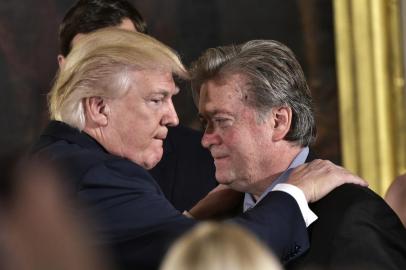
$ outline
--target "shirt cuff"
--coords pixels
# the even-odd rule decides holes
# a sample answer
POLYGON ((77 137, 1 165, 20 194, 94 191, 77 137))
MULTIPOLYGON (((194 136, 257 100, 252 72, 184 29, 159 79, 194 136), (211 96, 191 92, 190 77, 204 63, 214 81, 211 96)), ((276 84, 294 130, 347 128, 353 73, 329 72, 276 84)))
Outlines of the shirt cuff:
POLYGON ((189 218, 194 219, 194 217, 190 214, 191 213, 186 210, 185 209, 182 213, 183 215, 189 218))
POLYGON ((282 191, 287 193, 293 197, 296 201, 299 206, 301 212, 305 222, 307 228, 309 226, 318 219, 317 215, 309 208, 307 201, 303 192, 301 189, 293 185, 284 183, 281 183, 276 185, 275 186, 272 190, 273 191, 282 191))

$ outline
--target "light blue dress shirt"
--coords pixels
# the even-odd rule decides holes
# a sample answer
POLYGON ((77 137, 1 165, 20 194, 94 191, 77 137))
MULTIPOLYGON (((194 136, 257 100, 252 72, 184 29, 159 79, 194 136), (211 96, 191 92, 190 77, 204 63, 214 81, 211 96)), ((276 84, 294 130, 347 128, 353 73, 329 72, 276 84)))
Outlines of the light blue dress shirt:
POLYGON ((309 153, 309 149, 308 147, 304 147, 290 164, 287 170, 282 173, 261 195, 257 201, 255 201, 254 196, 249 193, 245 193, 245 195, 243 205, 243 210, 244 212, 252 208, 268 194, 268 193, 272 191, 277 184, 284 183, 288 178, 292 170, 298 166, 304 164, 307 158, 309 153))

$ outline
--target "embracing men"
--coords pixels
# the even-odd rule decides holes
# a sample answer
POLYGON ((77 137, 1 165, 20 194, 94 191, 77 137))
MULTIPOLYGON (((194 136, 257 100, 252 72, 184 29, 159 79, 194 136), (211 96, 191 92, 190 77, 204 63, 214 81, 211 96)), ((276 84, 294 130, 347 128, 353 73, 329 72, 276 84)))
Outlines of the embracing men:
MULTIPOLYGON (((195 225, 195 221, 184 216, 168 202, 156 181, 146 170, 153 168, 165 154, 162 147, 169 127, 178 125, 178 119, 172 103, 172 96, 179 92, 172 77, 189 78, 188 74, 176 54, 169 48, 155 39, 136 32, 136 25, 119 12, 117 22, 104 25, 130 30, 106 29, 91 33, 78 31, 71 39, 75 44, 62 64, 50 94, 49 106, 51 121, 34 148, 35 153, 44 153, 62 167, 78 198, 85 203, 84 209, 96 217, 99 225, 95 229, 103 243, 112 248, 121 268, 155 269, 169 246, 178 236, 195 225)), ((207 122, 203 145, 208 147, 215 159, 216 173, 219 182, 239 191, 247 192, 245 200, 246 209, 231 220, 248 228, 271 247, 284 262, 289 262, 305 252, 309 245, 306 227, 314 222, 315 217, 306 204, 318 200, 338 185, 346 182, 363 183, 361 179, 330 163, 317 160, 296 169, 289 175, 283 171, 306 158, 306 146, 312 141, 314 134, 314 120, 306 118, 297 119, 296 108, 298 101, 310 103, 310 95, 304 99, 296 92, 288 97, 297 103, 276 103, 263 92, 257 97, 246 91, 247 87, 256 90, 264 86, 251 79, 255 70, 242 71, 236 66, 219 64, 218 70, 206 72, 197 65, 193 72, 193 87, 200 95, 199 108, 202 119, 207 122), (234 119, 227 113, 221 114, 222 107, 230 105, 234 111, 234 119), (283 151, 287 146, 292 147, 292 151, 283 151), (217 93, 216 88, 224 88, 222 92, 217 93)), ((95 4, 110 9, 122 1, 80 0, 78 4, 95 4)), ((281 80, 300 89, 300 78, 286 78, 282 76, 281 80)), ((274 90, 274 77, 265 78, 266 90, 274 90)), ((265 61, 256 70, 266 73, 273 66, 265 61)), ((250 56, 253 60, 263 58, 262 52, 255 51, 250 56)), ((241 59, 241 66, 250 66, 249 58, 241 59)), ((278 74, 290 68, 290 62, 283 70, 271 69, 278 74)), ((285 93, 276 93, 277 100, 283 100, 285 93)), ((175 190, 183 188, 176 182, 170 187, 175 190)), ((221 56, 224 50, 212 50, 221 56)), ((195 156, 191 155, 185 158, 193 160, 195 156)), ((238 54, 237 48, 229 47, 238 54)), ((267 74, 257 74, 261 78, 267 74)))

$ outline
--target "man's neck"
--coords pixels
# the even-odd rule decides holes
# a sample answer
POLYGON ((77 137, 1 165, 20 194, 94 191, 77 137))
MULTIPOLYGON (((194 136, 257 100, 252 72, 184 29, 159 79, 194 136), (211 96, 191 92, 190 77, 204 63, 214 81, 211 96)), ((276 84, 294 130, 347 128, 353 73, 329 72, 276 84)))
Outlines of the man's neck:
POLYGON ((250 187, 248 191, 257 201, 260 197, 274 182, 279 177, 287 170, 292 162, 297 156, 303 148, 300 146, 295 146, 289 145, 289 147, 285 147, 282 151, 278 151, 279 153, 273 154, 272 164, 268 168, 267 173, 265 178, 255 181, 250 187))

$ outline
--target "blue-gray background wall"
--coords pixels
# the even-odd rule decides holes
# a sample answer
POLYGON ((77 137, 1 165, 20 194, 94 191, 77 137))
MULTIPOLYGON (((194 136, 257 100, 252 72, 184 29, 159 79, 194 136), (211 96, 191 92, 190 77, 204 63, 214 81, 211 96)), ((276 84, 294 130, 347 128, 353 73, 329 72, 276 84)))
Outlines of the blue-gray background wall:
MULTIPOLYGON (((295 52, 305 71, 316 104, 319 136, 314 149, 319 156, 340 162, 339 139, 339 129, 337 115, 337 92, 335 68, 332 4, 329 0, 196 0, 133 0, 132 2, 143 15, 148 23, 150 34, 177 50, 187 65, 204 50, 210 47, 242 42, 252 39, 274 39, 285 43, 295 52)), ((57 45, 57 36, 58 26, 65 12, 76 1, 68 0, 33 0, 7 1, 1 0, 0 5, 0 104, 1 108, 0 125, 0 155, 5 155, 29 143, 36 138, 47 121, 46 95, 50 88, 57 68, 56 56, 58 52, 57 45)), ((186 84, 174 101, 182 123, 197 128, 196 111, 192 102, 189 90, 186 84)))

